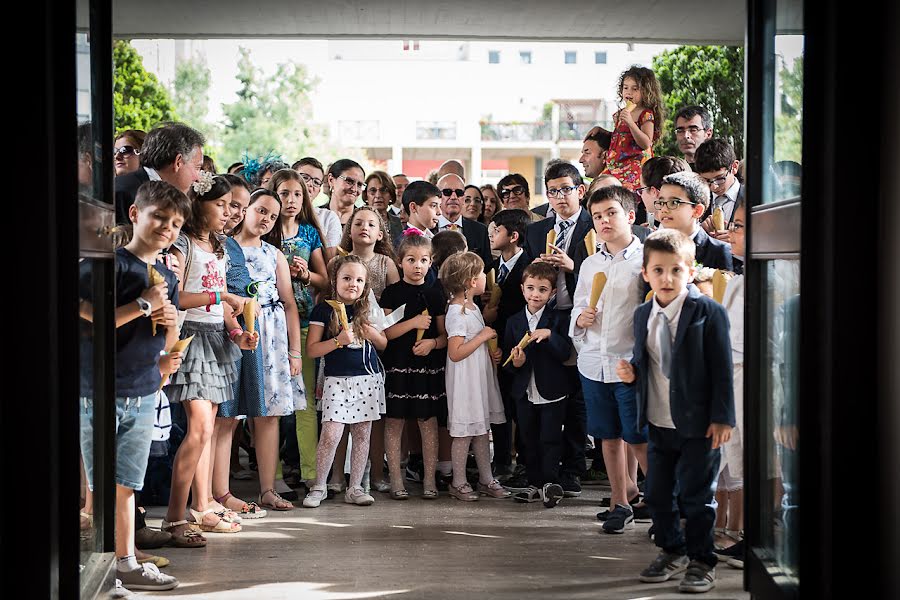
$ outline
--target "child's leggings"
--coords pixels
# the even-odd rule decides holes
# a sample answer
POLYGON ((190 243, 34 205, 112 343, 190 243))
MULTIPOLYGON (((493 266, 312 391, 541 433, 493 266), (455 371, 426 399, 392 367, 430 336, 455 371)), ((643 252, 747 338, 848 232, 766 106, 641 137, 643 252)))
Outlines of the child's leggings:
MULTIPOLYGON (((332 421, 322 422, 322 427, 317 454, 317 473, 316 484, 319 488, 325 486, 328 474, 334 459, 335 452, 343 434, 345 424, 332 421)), ((348 425, 352 439, 351 466, 349 488, 360 487, 368 458, 372 420, 348 425)))

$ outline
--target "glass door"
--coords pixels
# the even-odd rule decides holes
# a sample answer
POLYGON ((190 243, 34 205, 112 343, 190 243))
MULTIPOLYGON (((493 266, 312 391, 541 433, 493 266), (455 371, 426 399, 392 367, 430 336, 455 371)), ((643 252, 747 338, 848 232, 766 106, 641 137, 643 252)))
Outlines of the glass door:
POLYGON ((798 563, 800 510, 799 459, 802 450, 799 426, 799 378, 802 176, 803 74, 804 40, 802 0, 768 0, 749 5, 747 116, 747 163, 749 204, 746 317, 748 328, 747 374, 745 386, 745 425, 748 433, 745 454, 748 513, 746 576, 749 590, 762 598, 793 598, 799 595, 801 575, 798 563))

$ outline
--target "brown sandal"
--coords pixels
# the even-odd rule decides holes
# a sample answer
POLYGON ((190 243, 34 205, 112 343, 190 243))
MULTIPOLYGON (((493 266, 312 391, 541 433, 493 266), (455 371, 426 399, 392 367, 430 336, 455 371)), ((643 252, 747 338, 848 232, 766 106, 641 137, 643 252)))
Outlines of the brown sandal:
POLYGON ((277 511, 289 511, 294 509, 295 507, 291 502, 283 498, 272 488, 261 493, 259 497, 259 505, 266 508, 277 511), (275 501, 270 503, 263 502, 262 497, 270 493, 275 497, 275 501))
POLYGON ((164 519, 161 526, 161 530, 170 533, 172 537, 168 545, 178 548, 197 548, 204 547, 208 544, 206 538, 192 528, 191 523, 186 520, 182 520, 174 522, 169 522, 164 519), (180 526, 188 526, 179 534, 173 531, 173 529, 180 526))

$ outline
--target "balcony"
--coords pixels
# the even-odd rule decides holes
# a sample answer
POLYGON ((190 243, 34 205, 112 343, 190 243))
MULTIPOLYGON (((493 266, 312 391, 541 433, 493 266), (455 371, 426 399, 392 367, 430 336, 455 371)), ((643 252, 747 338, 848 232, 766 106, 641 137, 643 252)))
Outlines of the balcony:
POLYGON ((582 120, 576 120, 574 121, 559 121, 559 141, 582 141, 590 130, 597 125, 611 131, 612 123, 608 121, 582 120))
POLYGON ((518 142, 551 141, 552 128, 550 123, 545 121, 536 122, 481 122, 481 141, 487 141, 518 142))
POLYGON ((457 123, 454 121, 416 121, 416 140, 455 140, 457 136, 457 123))

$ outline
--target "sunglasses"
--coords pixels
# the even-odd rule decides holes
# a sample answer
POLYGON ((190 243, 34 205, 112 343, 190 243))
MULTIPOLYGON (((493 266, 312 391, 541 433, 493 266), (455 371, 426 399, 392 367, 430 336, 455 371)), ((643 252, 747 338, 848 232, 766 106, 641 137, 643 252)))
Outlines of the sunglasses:
POLYGON ((465 191, 464 189, 456 189, 446 188, 441 190, 442 194, 446 197, 451 197, 455 193, 458 198, 463 198, 465 191))
POLYGON ((129 145, 125 145, 115 149, 113 153, 115 158, 120 155, 124 156, 139 155, 140 151, 133 146, 129 145))
POLYGON ((512 194, 519 196, 524 194, 524 187, 520 185, 508 189, 504 189, 500 191, 500 198, 508 198, 512 194))

